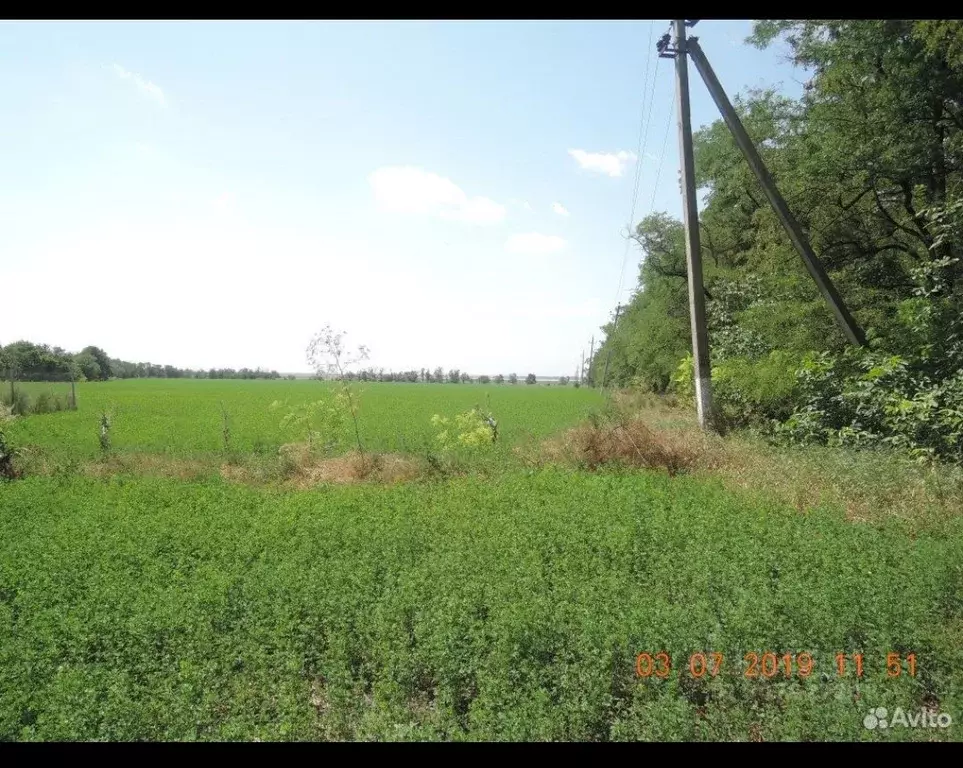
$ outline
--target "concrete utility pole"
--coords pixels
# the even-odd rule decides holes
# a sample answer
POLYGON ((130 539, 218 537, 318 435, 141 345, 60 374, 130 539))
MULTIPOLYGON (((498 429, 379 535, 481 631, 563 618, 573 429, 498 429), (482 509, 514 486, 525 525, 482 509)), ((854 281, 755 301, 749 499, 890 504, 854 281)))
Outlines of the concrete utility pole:
POLYGON ((593 334, 590 345, 589 366, 587 380, 590 386, 592 383, 592 378, 591 373, 594 356, 594 334, 593 334))
MULTIPOLYGON (((682 44, 676 42, 680 52, 677 56, 677 71, 680 65, 684 71, 686 52, 691 57, 735 140, 761 185, 771 205, 806 267, 850 342, 861 346, 865 344, 865 334, 848 310, 818 258, 812 250, 807 238, 785 202, 704 54, 695 37, 682 44)), ((690 267, 690 302, 692 295, 692 272, 690 267)), ((686 120, 688 120, 688 98, 686 94, 686 120)), ((678 28, 685 29, 681 22, 675 22, 678 28)))
POLYGON ((621 304, 618 304, 616 310, 613 325, 612 333, 607 337, 606 341, 608 345, 602 377, 600 385, 600 392, 604 391, 607 381, 607 373, 612 351, 612 341, 615 335, 621 310, 621 304))
POLYGON ((686 234, 686 252, 689 302, 696 401, 699 425, 704 429, 714 429, 709 355, 699 228, 694 169, 687 60, 686 21, 681 19, 673 21, 675 36, 675 56, 677 88, 677 100, 683 195, 684 222, 686 234))
POLYGON ((581 384, 584 373, 585 367, 585 361, 584 348, 581 353, 581 363, 579 369, 579 375, 578 380, 580 384, 581 384))

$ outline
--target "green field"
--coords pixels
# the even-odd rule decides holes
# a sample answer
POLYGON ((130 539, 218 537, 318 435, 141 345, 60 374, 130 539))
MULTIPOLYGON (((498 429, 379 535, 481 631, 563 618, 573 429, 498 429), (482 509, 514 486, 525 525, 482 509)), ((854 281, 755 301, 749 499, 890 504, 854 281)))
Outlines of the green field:
MULTIPOLYGON (((155 452, 184 457, 222 450, 222 403, 230 416, 232 446, 243 452, 275 452, 280 445, 302 438, 296 433, 281 427, 283 412, 269 408, 274 401, 286 401, 292 405, 317 399, 329 386, 316 381, 141 379, 133 380, 77 384, 78 411, 39 415, 16 422, 10 435, 19 443, 55 457, 91 458, 98 454, 98 420, 103 409, 111 413, 113 448, 120 452, 155 452)), ((585 388, 514 385, 372 383, 360 385, 363 419, 363 437, 366 447, 386 451, 417 451, 436 434, 429 421, 434 414, 450 415, 478 406, 491 408, 499 420, 500 444, 507 447, 532 437, 544 437, 574 423, 604 401, 597 391, 585 388)), ((20 383, 27 394, 70 392, 67 384, 20 383)))
MULTIPOLYGON (((362 411, 367 438, 391 451, 430 434, 428 418, 482 404, 486 393, 503 429, 506 460, 498 474, 427 477, 396 484, 320 485, 304 490, 229 482, 216 474, 190 481, 126 474, 93 477, 63 469, 0 484, 0 739, 376 740, 959 739, 963 705, 963 519, 850 521, 842 507, 825 505, 802 512, 764 493, 736 493, 709 477, 623 469, 591 472, 552 464, 535 469, 506 461, 513 444, 559 432, 602 404, 595 392, 557 387, 367 384, 362 411), (867 730, 862 721, 872 707, 917 713, 925 705, 953 716, 953 727, 867 730), (665 651, 672 659, 668 677, 638 677, 637 655, 665 651), (748 676, 746 654, 771 652, 779 665, 773 674, 748 676), (689 666, 693 654, 724 654, 716 675, 689 666), (886 656, 900 654, 900 676, 886 676, 886 656), (815 661, 811 675, 802 676, 798 662, 804 652, 815 661), (851 654, 862 653, 864 675, 857 679, 851 654), (842 651, 850 658, 841 677, 834 657, 842 651)), ((115 413, 115 450, 200 456, 220 451, 220 401, 230 411, 240 451, 289 441, 269 405, 274 399, 310 399, 318 382, 206 381, 134 381, 82 385, 79 411, 25 417, 9 430, 13 442, 59 457, 97 461, 97 417, 102 406, 115 413)))

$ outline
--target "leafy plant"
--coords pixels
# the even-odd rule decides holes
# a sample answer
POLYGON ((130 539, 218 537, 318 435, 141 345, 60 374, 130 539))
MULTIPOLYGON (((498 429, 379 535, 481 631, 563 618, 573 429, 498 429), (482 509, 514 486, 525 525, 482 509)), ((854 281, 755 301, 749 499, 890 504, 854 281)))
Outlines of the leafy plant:
POLYGON ((345 331, 336 332, 328 325, 312 338, 307 348, 307 359, 319 378, 332 375, 337 377, 336 384, 338 395, 335 400, 336 406, 344 408, 351 417, 358 451, 363 456, 365 451, 362 441, 359 419, 360 393, 346 378, 347 370, 350 366, 369 358, 369 349, 363 345, 359 345, 354 353, 349 354, 344 345, 345 331))
POLYGON ((453 417, 444 417, 437 414, 432 417, 431 424, 437 429, 436 439, 437 443, 444 448, 450 448, 456 446, 475 448, 496 442, 498 434, 496 421, 490 412, 483 411, 476 406, 468 411, 458 414, 453 417))
POLYGON ((20 455, 20 451, 16 449, 9 443, 4 427, 2 415, 0 417, 0 479, 8 480, 17 479, 20 475, 20 471, 15 465, 14 461, 20 455))
POLYGON ((111 420, 109 414, 105 411, 103 411, 100 418, 99 425, 99 431, 98 436, 100 448, 103 455, 105 456, 111 451, 111 440, 110 433, 112 426, 111 420))

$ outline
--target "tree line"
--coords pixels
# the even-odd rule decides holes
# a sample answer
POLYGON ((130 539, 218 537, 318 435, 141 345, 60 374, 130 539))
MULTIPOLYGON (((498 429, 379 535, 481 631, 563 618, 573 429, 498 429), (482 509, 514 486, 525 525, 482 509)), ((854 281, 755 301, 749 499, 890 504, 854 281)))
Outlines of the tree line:
MULTIPOLYGON (((248 379, 281 379, 281 374, 274 370, 221 368, 199 369, 181 368, 144 362, 131 362, 109 357, 103 349, 91 345, 76 353, 71 353, 60 347, 21 341, 4 346, 0 346, 0 374, 22 381, 103 381, 112 378, 124 379, 141 378, 248 379)), ((443 367, 415 369, 399 372, 386 371, 369 367, 358 371, 346 371, 344 378, 351 381, 449 383, 516 384, 520 381, 517 374, 473 377, 457 368, 446 371, 443 367)), ((523 379, 526 384, 535 384, 537 380, 534 373, 530 373, 523 379)), ((569 383, 568 377, 561 377, 558 383, 563 386, 569 383)))
MULTIPOLYGON (((377 369, 369 367, 358 371, 345 371, 343 378, 350 381, 430 383, 457 383, 502 384, 506 383, 514 385, 520 383, 517 373, 512 373, 507 376, 500 374, 494 376, 480 375, 474 377, 457 368, 446 371, 443 367, 415 369, 399 372, 386 371, 382 368, 377 369)), ((535 373, 528 373, 523 381, 527 384, 532 385, 538 383, 535 373)), ((569 383, 568 377, 561 377, 558 383, 563 386, 569 383)))
POLYGON ((280 379, 281 375, 277 371, 245 368, 193 369, 142 362, 131 362, 109 357, 103 349, 91 345, 76 353, 71 353, 60 347, 21 341, 0 347, 0 372, 19 381, 102 381, 112 378, 126 379, 133 378, 258 379, 280 379))
MULTIPOLYGON (((721 118, 694 135, 696 182, 705 197, 700 221, 714 398, 722 423, 759 426, 789 441, 904 448, 919 457, 963 461, 963 55, 963 22, 952 20, 765 21, 755 22, 749 44, 765 48, 780 39, 788 44, 796 64, 813 72, 800 99, 790 99, 771 90, 751 90, 734 98, 737 111, 779 187, 854 316, 868 334, 866 347, 849 347, 721 118)), ((657 211, 642 220, 633 234, 642 254, 635 294, 616 323, 609 322, 591 368, 598 371, 609 354, 608 383, 691 396, 692 382, 683 223, 657 211)))

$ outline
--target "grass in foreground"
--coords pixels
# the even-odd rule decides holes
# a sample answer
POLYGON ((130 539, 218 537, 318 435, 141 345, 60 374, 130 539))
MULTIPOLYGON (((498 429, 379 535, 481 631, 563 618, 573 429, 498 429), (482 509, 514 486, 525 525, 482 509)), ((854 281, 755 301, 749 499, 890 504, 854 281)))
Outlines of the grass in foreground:
POLYGON ((963 541, 959 519, 912 537, 900 521, 855 525, 830 508, 803 514, 779 503, 747 502, 713 482, 684 477, 547 470, 504 474, 498 480, 345 487, 292 492, 250 488, 217 480, 195 483, 152 478, 28 478, 0 489, 0 739, 773 739, 954 738, 945 730, 866 731, 861 723, 870 706, 937 706, 955 716, 962 711, 963 541), (808 678, 744 678, 745 652, 812 653, 817 672, 808 678), (635 655, 664 650, 673 656, 669 679, 637 678, 635 655), (690 653, 712 651, 726 655, 720 675, 695 679, 687 672, 690 653), (837 677, 832 658, 839 652, 865 654, 865 678, 837 677), (916 653, 917 676, 885 677, 886 653, 916 653))
MULTIPOLYGON (((106 458, 54 459, 44 474, 0 486, 0 739, 847 739, 955 739, 960 728, 867 730, 861 723, 871 707, 933 708, 963 719, 963 531, 959 472, 915 467, 893 457, 823 449, 775 449, 743 434, 714 439, 697 432, 688 416, 659 402, 618 399, 615 407, 544 441, 517 439, 476 463, 455 462, 441 472, 414 455, 306 457, 294 445, 272 457, 269 453, 151 452, 151 442, 106 458), (637 653, 669 653, 673 666, 667 678, 637 676, 637 653), (719 674, 697 677, 688 665, 693 654, 724 654, 719 674), (747 652, 780 660, 773 676, 745 677, 747 652), (798 661, 804 651, 815 659, 815 672, 803 679, 798 661), (900 654, 901 676, 886 677, 889 653, 900 654), (854 653, 863 655, 864 677, 854 677, 854 653), (849 655, 845 676, 835 666, 839 652, 849 655)), ((38 425, 76 414, 24 418, 16 427, 49 440, 38 425)), ((562 419, 525 411, 528 425, 562 419)))

